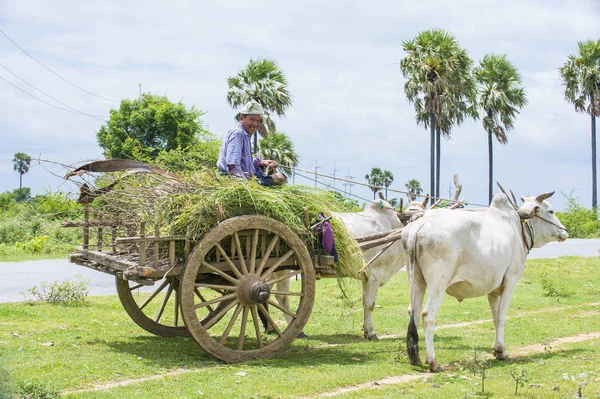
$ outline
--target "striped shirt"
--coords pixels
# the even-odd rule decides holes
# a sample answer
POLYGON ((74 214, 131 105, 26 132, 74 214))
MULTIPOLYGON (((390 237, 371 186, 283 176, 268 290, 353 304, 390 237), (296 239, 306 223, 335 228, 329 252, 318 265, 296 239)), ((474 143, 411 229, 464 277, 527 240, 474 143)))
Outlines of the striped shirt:
POLYGON ((255 174, 260 165, 260 157, 252 159, 251 146, 251 141, 249 136, 239 122, 235 127, 228 132, 221 145, 217 166, 221 173, 231 174, 237 177, 245 177, 249 178, 255 174), (228 165, 235 165, 232 171, 229 170, 228 165))

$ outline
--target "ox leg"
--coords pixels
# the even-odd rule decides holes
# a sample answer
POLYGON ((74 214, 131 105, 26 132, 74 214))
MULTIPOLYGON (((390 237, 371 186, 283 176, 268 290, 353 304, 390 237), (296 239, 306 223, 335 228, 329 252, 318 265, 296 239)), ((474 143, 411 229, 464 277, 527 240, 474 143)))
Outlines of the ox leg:
MULTIPOLYGON (((495 318, 495 324, 496 336, 494 346, 494 354, 497 360, 507 360, 509 357, 505 350, 504 337, 504 329, 507 317, 507 313, 514 289, 516 285, 516 281, 512 282, 507 282, 503 291, 498 297, 498 299, 492 300, 489 299, 491 308, 494 302, 497 302, 497 315, 495 318)), ((492 307, 492 313, 495 312, 492 307)))
POLYGON ((379 339, 374 332, 372 317, 372 313, 374 309, 377 295, 380 285, 380 281, 376 279, 371 275, 367 274, 362 283, 363 316, 364 318, 363 327, 364 337, 371 341, 375 341, 379 339))
POLYGON ((425 339, 426 355, 426 362, 429 366, 431 372, 442 372, 443 370, 439 364, 435 361, 435 352, 433 339, 434 335, 434 327, 437 314, 441 306, 445 290, 442 288, 442 285, 438 285, 433 287, 429 287, 428 299, 423 314, 423 323, 425 339))
MULTIPOLYGON (((284 292, 290 292, 290 279, 285 279, 275 284, 277 290, 284 292)), ((284 309, 290 310, 290 303, 288 295, 275 295, 278 302, 284 309)), ((289 314, 284 313, 284 317, 288 325, 292 322, 293 318, 289 314)), ((300 332, 297 338, 307 338, 307 336, 304 332, 300 332)), ((269 324, 267 332, 271 333, 275 332, 272 326, 269 324)))
POLYGON ((498 357, 499 353, 503 353, 503 349, 498 353, 498 334, 497 336, 498 328, 498 311, 500 300, 500 294, 496 292, 488 294, 488 300, 492 314, 495 329, 496 333, 496 336, 493 349, 494 356, 498 357))

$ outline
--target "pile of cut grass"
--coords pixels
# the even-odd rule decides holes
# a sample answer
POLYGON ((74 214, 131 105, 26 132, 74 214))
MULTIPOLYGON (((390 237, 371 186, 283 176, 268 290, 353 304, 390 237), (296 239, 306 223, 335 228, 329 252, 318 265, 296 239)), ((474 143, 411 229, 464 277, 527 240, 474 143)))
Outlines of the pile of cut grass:
MULTIPOLYGON (((244 215, 263 215, 282 222, 298 235, 309 245, 313 245, 316 239, 306 228, 303 218, 304 209, 308 211, 309 216, 313 221, 321 211, 327 217, 336 212, 348 211, 347 205, 340 201, 330 192, 301 185, 285 185, 274 187, 262 187, 255 179, 249 180, 216 175, 209 169, 185 177, 178 182, 157 175, 149 174, 130 176, 120 182, 119 186, 102 197, 97 206, 97 211, 108 217, 115 218, 131 225, 145 221, 150 228, 159 222, 162 233, 183 234, 192 244, 198 241, 210 230, 226 219, 244 215)), ((332 219, 339 261, 335 266, 337 273, 342 277, 358 277, 364 266, 364 257, 356 242, 341 221, 332 219)))

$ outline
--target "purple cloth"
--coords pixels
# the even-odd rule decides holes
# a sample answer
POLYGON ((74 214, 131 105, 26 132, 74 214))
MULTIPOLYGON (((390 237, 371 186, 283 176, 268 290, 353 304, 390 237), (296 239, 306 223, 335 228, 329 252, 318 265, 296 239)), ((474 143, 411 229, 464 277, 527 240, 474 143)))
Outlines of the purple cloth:
POLYGON ((256 170, 260 167, 260 157, 252 158, 250 137, 239 122, 235 127, 228 132, 221 146, 217 166, 220 172, 225 173, 229 173, 237 177, 244 177, 249 178, 256 174, 256 170), (230 171, 227 165, 235 165, 234 169, 230 171))
POLYGON ((333 249, 334 243, 334 235, 332 227, 329 221, 327 221, 322 224, 322 246, 327 253, 331 254, 333 249))

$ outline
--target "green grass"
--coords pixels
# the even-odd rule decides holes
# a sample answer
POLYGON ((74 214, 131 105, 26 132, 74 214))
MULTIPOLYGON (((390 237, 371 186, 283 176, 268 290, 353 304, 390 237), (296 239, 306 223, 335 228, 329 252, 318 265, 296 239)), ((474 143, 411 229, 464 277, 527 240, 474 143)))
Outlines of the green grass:
MULTIPOLYGON (((437 323, 435 339, 437 360, 450 369, 441 375, 428 374, 425 368, 409 366, 404 351, 404 340, 407 324, 408 288, 405 274, 401 273, 380 290, 374 316, 375 331, 380 337, 395 334, 401 338, 384 338, 375 343, 362 339, 362 314, 360 281, 345 280, 345 289, 350 301, 344 301, 335 280, 319 280, 314 310, 304 330, 311 338, 295 340, 289 349, 273 359, 230 365, 217 361, 205 352, 190 338, 166 338, 156 337, 138 328, 128 317, 115 296, 89 298, 84 304, 71 306, 40 303, 0 303, 0 374, 5 370, 13 384, 39 383, 64 394, 66 398, 288 398, 313 395, 397 375, 419 375, 419 380, 396 385, 382 386, 345 393, 339 397, 357 398, 405 396, 409 398, 452 398, 475 397, 480 390, 479 379, 459 366, 470 357, 473 349, 490 353, 494 338, 494 330, 486 297, 458 302, 449 296, 445 298, 437 323), (108 383, 172 373, 185 370, 178 374, 98 391, 70 392, 108 383), (489 320, 459 328, 447 325, 477 320, 489 320), (43 346, 50 341, 54 346, 43 346)), ((519 389, 519 397, 536 398, 574 398, 580 383, 584 397, 600 398, 600 340, 596 339, 572 344, 552 345, 553 340, 583 333, 600 332, 600 258, 565 257, 553 260, 533 260, 528 262, 524 276, 514 294, 506 329, 506 341, 508 353, 522 346, 545 342, 547 351, 513 358, 507 362, 492 361, 486 382, 486 393, 497 398, 514 397, 514 382, 510 376, 511 367, 519 367, 529 374, 529 384, 519 389), (569 288, 569 296, 547 296, 542 283, 543 275, 547 284, 569 288)), ((425 357, 421 331, 421 357, 425 357)))

